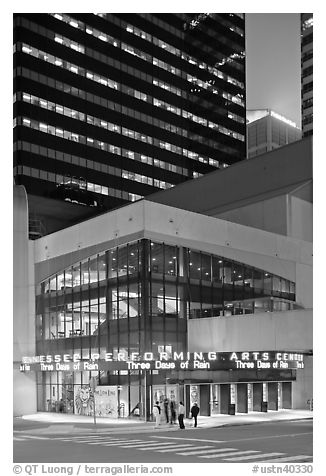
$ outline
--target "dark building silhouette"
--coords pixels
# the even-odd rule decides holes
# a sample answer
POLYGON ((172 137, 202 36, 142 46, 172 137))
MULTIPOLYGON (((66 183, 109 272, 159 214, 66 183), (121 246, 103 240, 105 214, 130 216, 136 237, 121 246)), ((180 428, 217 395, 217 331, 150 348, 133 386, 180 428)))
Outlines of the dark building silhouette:
POLYGON ((165 189, 244 159, 246 155, 245 125, 245 15, 228 13, 214 14, 14 14, 14 175, 16 184, 25 186, 28 195, 30 227, 35 237, 54 231, 91 216, 139 199, 158 190, 165 189))
POLYGON ((301 97, 302 101, 301 105, 302 113, 302 128, 304 137, 313 133, 313 13, 302 13, 301 16, 301 97))

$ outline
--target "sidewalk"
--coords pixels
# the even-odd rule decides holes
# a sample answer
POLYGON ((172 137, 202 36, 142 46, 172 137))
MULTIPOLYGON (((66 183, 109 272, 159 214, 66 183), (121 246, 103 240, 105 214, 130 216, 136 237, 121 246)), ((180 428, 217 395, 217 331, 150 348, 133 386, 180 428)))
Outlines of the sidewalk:
MULTIPOLYGON (((45 426, 38 428, 27 430, 22 429, 17 431, 26 431, 39 434, 44 433, 70 433, 90 431, 105 432, 110 428, 110 432, 120 433, 125 432, 129 433, 134 432, 138 433, 153 431, 154 422, 146 422, 133 419, 112 419, 96 417, 96 426, 93 417, 55 413, 40 413, 14 418, 14 424, 19 425, 20 420, 41 423, 45 426)), ((208 417, 204 416, 198 416, 198 428, 211 428, 227 426, 244 425, 258 423, 277 422, 275 421, 313 419, 313 412, 306 410, 280 410, 278 411, 269 411, 265 413, 259 412, 251 412, 246 414, 226 415, 222 414, 208 417)), ((155 431, 174 431, 179 429, 178 425, 170 425, 163 422, 160 428, 155 431)), ((193 421, 189 419, 185 419, 185 426, 189 428, 193 426, 193 421)))

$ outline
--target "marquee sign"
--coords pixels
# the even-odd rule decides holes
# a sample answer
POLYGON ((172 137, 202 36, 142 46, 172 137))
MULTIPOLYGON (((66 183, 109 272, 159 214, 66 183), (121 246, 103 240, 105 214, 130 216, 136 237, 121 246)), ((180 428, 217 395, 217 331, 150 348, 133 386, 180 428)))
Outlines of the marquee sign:
POLYGON ((81 358, 80 354, 65 354, 26 356, 22 358, 21 371, 67 371, 130 370, 202 370, 273 369, 304 369, 303 354, 283 351, 237 352, 178 352, 154 354, 150 351, 143 354, 135 353, 127 354, 122 352, 117 354, 107 353, 101 354, 95 353, 91 354, 91 358, 87 360, 81 358))

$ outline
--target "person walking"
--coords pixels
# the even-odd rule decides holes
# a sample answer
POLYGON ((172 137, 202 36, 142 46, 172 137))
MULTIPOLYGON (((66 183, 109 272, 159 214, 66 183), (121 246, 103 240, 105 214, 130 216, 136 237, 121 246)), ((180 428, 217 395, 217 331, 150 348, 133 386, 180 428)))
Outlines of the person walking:
POLYGON ((179 413, 178 417, 179 425, 180 429, 185 429, 184 420, 185 408, 182 401, 180 401, 179 408, 179 413))
POLYGON ((176 424, 176 405, 174 400, 171 400, 170 405, 170 424, 176 424))
POLYGON ((194 404, 191 409, 191 414, 193 419, 194 417, 194 426, 196 429, 197 425, 197 417, 199 413, 200 409, 197 404, 198 403, 194 403, 194 404))
POLYGON ((154 428, 158 428, 160 424, 160 417, 161 409, 159 403, 159 401, 156 401, 156 403, 153 407, 153 411, 152 412, 155 419, 155 424, 154 428))
POLYGON ((168 398, 165 398, 163 404, 164 402, 164 410, 166 419, 166 423, 169 423, 169 402, 168 398))

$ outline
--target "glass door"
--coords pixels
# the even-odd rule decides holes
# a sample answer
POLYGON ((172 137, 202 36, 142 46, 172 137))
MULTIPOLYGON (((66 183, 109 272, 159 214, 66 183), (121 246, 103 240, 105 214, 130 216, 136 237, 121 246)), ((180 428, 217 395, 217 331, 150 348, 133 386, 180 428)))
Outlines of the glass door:
POLYGON ((210 413, 212 416, 216 415, 220 413, 219 402, 219 385, 217 384, 213 384, 209 387, 211 387, 211 391, 210 404, 211 409, 210 413))
POLYGON ((253 411, 253 388, 251 383, 248 383, 247 391, 248 393, 248 412, 253 411))

